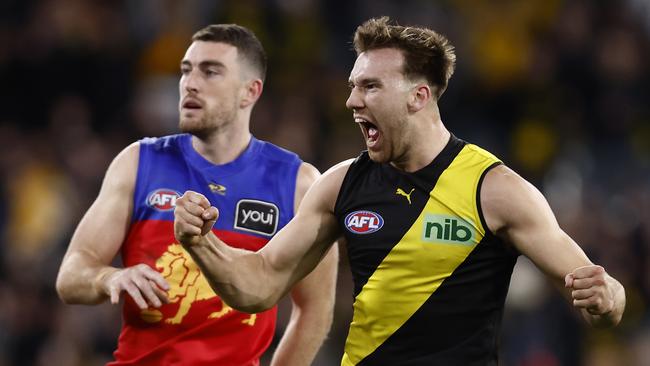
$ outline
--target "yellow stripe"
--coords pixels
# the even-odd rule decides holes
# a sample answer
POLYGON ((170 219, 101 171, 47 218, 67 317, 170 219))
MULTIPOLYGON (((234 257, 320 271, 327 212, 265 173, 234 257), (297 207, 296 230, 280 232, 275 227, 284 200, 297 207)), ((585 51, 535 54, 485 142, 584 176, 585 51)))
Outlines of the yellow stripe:
POLYGON ((354 302, 354 313, 341 365, 346 366, 353 366, 376 350, 381 344, 407 321, 467 257, 485 235, 485 230, 481 225, 476 204, 476 188, 482 172, 498 159, 474 145, 467 144, 461 151, 448 168, 442 173, 423 210, 405 235, 386 257, 368 280, 354 302), (457 224, 471 227, 472 237, 467 243, 436 238, 437 229, 429 230, 429 237, 425 237, 426 223, 436 219, 441 220, 440 225, 444 224, 444 217, 459 218, 457 224))

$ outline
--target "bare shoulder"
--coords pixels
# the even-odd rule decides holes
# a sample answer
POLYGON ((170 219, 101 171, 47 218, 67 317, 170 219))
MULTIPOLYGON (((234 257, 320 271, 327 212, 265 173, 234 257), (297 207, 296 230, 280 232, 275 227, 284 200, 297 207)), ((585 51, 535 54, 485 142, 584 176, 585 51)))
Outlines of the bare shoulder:
MULTIPOLYGON (((350 159, 337 164, 329 169, 321 175, 317 176, 306 193, 305 198, 309 200, 310 204, 315 204, 320 207, 327 208, 327 210, 332 212, 344 178, 348 170, 354 159, 350 159)), ((305 168, 305 170, 309 170, 311 168, 305 168)))
POLYGON ((139 142, 134 142, 122 150, 112 161, 105 175, 102 191, 107 190, 132 190, 135 184, 139 159, 140 146, 139 142))
POLYGON ((320 179, 325 186, 335 190, 337 196, 339 190, 346 175, 354 159, 348 159, 337 164, 332 167, 325 172, 320 179))
POLYGON ((307 190, 316 180, 320 175, 320 171, 310 163, 304 162, 300 165, 297 175, 296 182, 296 189, 297 193, 301 190, 303 195, 307 190))
POLYGON ((307 189, 316 182, 320 186, 332 187, 338 190, 348 170, 354 159, 348 159, 333 166, 321 175, 317 168, 310 164, 303 162, 298 171, 297 184, 299 186, 306 186, 307 189))
POLYGON ((547 202, 538 189, 510 168, 504 165, 499 165, 487 172, 480 189, 480 197, 481 207, 487 224, 492 232, 497 232, 510 224, 515 219, 524 219, 529 214, 535 211, 539 208, 547 209, 547 202))
POLYGON ((309 182, 310 184, 317 179, 320 175, 320 171, 315 167, 311 163, 303 162, 300 166, 298 172, 298 176, 297 178, 298 182, 305 181, 309 182))
POLYGON ((481 195, 482 199, 497 200, 506 199, 510 190, 510 189, 525 188, 529 183, 513 170, 505 165, 501 164, 489 170, 485 176, 481 188, 481 195))
POLYGON ((296 180, 296 184, 294 202, 294 209, 296 212, 304 196, 308 190, 320 175, 319 169, 308 163, 304 162, 300 166, 297 175, 296 180))
POLYGON ((116 156, 115 160, 127 164, 137 164, 139 157, 140 146, 140 142, 137 141, 130 144, 126 147, 116 156))

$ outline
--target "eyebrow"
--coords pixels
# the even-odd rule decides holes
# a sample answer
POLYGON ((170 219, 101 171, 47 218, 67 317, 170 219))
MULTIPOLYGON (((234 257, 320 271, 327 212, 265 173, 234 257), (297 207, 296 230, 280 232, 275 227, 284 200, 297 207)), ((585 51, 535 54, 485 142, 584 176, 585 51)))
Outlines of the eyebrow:
MULTIPOLYGON (((206 61, 201 61, 198 65, 198 67, 202 69, 205 68, 213 66, 216 67, 222 68, 226 68, 225 64, 219 61, 215 60, 204 60, 206 61)), ((181 63, 181 67, 184 66, 192 66, 192 63, 188 60, 182 60, 181 63)))
MULTIPOLYGON (((374 83, 381 84, 381 80, 378 78, 364 78, 360 80, 359 79, 358 85, 363 86, 374 83)), ((348 84, 351 86, 355 85, 353 80, 351 78, 348 80, 348 84)))

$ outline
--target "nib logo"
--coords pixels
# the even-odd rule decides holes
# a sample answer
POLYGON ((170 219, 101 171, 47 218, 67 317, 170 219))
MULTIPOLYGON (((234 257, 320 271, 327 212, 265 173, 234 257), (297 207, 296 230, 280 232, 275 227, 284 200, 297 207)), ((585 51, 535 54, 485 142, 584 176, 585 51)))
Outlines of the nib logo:
POLYGON ((474 239, 476 235, 475 226, 472 221, 453 216, 443 215, 431 215, 429 214, 425 216, 422 237, 422 241, 435 242, 442 242, 449 243, 470 245, 474 244, 474 239))

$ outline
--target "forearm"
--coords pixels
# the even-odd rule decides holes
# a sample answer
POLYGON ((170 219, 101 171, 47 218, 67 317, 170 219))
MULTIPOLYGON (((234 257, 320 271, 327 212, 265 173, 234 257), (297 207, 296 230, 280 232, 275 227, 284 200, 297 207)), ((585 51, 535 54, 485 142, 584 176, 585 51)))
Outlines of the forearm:
POLYGON ((604 328, 616 326, 621 321, 624 311, 626 303, 626 299, 624 287, 615 279, 611 276, 607 276, 608 287, 610 288, 610 299, 613 301, 612 310, 605 314, 597 315, 589 313, 586 309, 582 309, 581 313, 587 322, 592 326, 598 328, 604 328))
POLYGON ((106 278, 118 270, 117 268, 102 264, 85 257, 80 253, 72 253, 69 257, 65 258, 57 278, 56 287, 59 296, 62 301, 69 304, 85 304, 90 305, 100 303, 106 300, 108 296, 102 285, 106 278))
POLYGON ((290 321, 280 342, 273 356, 271 366, 293 366, 310 365, 316 356, 330 329, 332 322, 332 314, 331 307, 327 309, 298 310, 294 303, 290 321))
POLYGON ((279 292, 274 284, 276 279, 269 271, 262 256, 258 253, 231 247, 217 238, 212 232, 201 238, 197 245, 183 245, 198 265, 214 291, 230 306, 240 311, 252 313, 263 311, 273 306, 283 294, 279 292))

